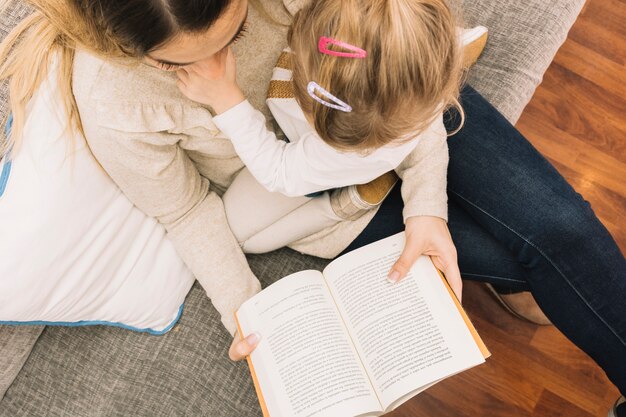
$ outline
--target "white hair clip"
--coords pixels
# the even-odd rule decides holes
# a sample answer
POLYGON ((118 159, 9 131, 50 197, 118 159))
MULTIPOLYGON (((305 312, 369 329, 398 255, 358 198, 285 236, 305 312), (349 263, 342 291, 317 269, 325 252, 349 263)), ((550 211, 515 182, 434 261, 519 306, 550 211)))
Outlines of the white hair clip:
POLYGON ((346 103, 339 99, 323 88, 320 85, 313 81, 312 81, 307 85, 307 90, 310 96, 315 100, 321 104, 328 107, 341 111, 348 113, 352 112, 352 107, 346 103), (319 93, 322 97, 317 94, 319 93))

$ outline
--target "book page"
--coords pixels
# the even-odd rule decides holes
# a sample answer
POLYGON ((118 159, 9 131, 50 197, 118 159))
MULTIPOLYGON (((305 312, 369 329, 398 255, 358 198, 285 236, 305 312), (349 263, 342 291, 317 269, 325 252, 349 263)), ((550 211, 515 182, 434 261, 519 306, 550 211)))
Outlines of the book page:
POLYGON ((360 361, 321 274, 317 271, 303 271, 280 280, 252 298, 242 305, 237 314, 242 334, 247 335, 253 332, 261 334, 261 341, 250 357, 260 389, 260 397, 266 408, 266 414, 272 417, 296 417, 351 416, 380 414, 382 408, 360 361))
POLYGON ((429 257, 421 257, 404 280, 397 284, 388 283, 387 276, 391 267, 399 257, 404 245, 404 232, 349 253, 334 261, 324 271, 325 277, 380 400, 385 409, 392 405, 397 406, 397 400, 427 387, 437 381, 468 368, 484 362, 484 358, 447 288, 429 257))

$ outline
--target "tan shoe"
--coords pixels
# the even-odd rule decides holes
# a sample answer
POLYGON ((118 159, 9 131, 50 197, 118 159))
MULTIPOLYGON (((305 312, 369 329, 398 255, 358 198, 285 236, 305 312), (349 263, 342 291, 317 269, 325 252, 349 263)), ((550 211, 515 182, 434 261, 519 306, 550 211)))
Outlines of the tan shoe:
POLYGON ((367 203, 374 206, 379 206, 391 191, 399 179, 398 175, 394 171, 390 171, 373 180, 366 184, 361 184, 356 186, 356 189, 361 199, 367 203))
POLYGON ((517 317, 538 325, 552 325, 551 321, 544 314, 539 307, 531 293, 527 291, 510 294, 499 294, 492 285, 485 283, 487 287, 501 304, 510 312, 517 317))
POLYGON ((470 29, 463 29, 459 30, 460 41, 463 46, 463 68, 469 69, 470 67, 474 65, 481 55, 486 46, 488 38, 488 29, 482 26, 478 26, 470 29))

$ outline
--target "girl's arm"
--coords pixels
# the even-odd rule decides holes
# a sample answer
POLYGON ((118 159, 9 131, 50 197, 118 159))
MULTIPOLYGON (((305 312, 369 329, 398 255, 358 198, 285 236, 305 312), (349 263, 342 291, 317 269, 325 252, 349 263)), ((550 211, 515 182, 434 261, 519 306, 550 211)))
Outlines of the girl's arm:
POLYGON ((297 142, 287 143, 277 139, 273 133, 267 129, 265 117, 245 100, 236 80, 236 65, 232 52, 229 48, 220 58, 224 60, 223 66, 217 65, 218 69, 205 65, 195 64, 178 71, 178 86, 183 94, 191 100, 211 106, 218 115, 213 120, 217 127, 230 138, 238 154, 255 178, 270 191, 283 193, 288 196, 302 196, 315 192, 343 186, 367 182, 392 169, 392 165, 383 161, 368 160, 365 168, 363 159, 355 154, 340 153, 325 143, 312 130, 310 134, 303 135, 297 142))
POLYGON ((177 251, 194 274, 221 315, 223 324, 231 334, 235 333, 234 313, 242 303, 260 290, 260 284, 251 271, 243 254, 227 223, 221 199, 209 189, 209 181, 200 175, 197 169, 184 150, 177 145, 181 135, 174 135, 164 132, 126 132, 102 126, 92 118, 85 117, 83 123, 90 148, 98 161, 125 194, 137 207, 163 224, 177 251))
POLYGON ((354 153, 342 153, 329 146, 312 130, 300 137, 298 141, 289 143, 278 139, 274 133, 267 129, 265 117, 247 101, 244 101, 212 119, 217 127, 230 138, 238 154, 255 178, 271 192, 279 192, 289 196, 300 196, 319 191, 355 184, 365 183, 390 170, 392 166, 386 161, 375 158, 364 158, 354 153))

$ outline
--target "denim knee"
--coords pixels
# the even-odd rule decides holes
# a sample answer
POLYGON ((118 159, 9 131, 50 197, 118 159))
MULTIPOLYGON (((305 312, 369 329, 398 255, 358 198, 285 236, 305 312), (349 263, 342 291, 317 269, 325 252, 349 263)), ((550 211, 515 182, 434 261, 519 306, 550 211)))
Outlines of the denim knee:
POLYGON ((569 203, 554 206, 546 219, 540 223, 539 235, 536 240, 538 248, 544 248, 546 252, 558 253, 563 251, 576 252, 580 250, 584 250, 592 252, 600 248, 596 245, 592 244, 600 228, 604 229, 604 226, 598 220, 589 203, 577 195, 579 200, 569 203))

